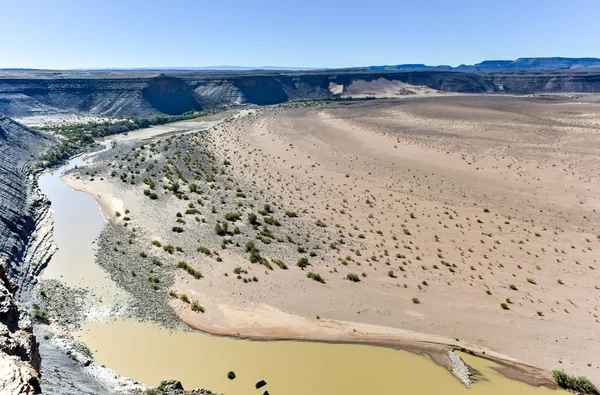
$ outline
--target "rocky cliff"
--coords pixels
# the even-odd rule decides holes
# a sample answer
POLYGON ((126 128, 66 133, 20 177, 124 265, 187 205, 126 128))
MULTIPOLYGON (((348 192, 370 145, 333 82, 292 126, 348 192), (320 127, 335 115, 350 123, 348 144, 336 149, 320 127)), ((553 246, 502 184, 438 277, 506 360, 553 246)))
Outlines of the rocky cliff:
MULTIPOLYGON (((0 115, 0 181, 0 237, 0 257, 7 263, 9 272, 12 278, 21 286, 27 283, 29 279, 35 276, 40 268, 34 267, 25 261, 25 255, 35 252, 27 248, 35 236, 35 231, 41 219, 46 216, 48 211, 46 202, 37 196, 35 185, 36 181, 31 173, 34 167, 38 156, 49 147, 54 144, 54 140, 45 135, 0 115)), ((38 266, 38 262, 34 262, 33 266, 38 266)))
POLYGON ((0 394, 36 394, 41 393, 39 375, 41 360, 31 321, 28 314, 14 298, 17 288, 9 276, 6 263, 0 260, 0 394))
POLYGON ((412 89, 400 89, 396 92, 390 92, 389 87, 407 85, 442 92, 473 93, 502 93, 507 92, 525 94, 575 92, 600 92, 600 69, 583 69, 559 71, 501 71, 484 73, 430 70, 413 71, 379 70, 280 72, 251 71, 247 72, 149 71, 97 72, 6 71, 0 72, 0 114, 13 117, 51 114, 65 112, 112 116, 148 116, 160 114, 180 114, 187 111, 212 108, 221 105, 250 103, 260 105, 276 104, 292 100, 319 99, 332 99, 340 97, 348 86, 359 85, 366 91, 378 97, 410 94, 412 89))
POLYGON ((48 214, 47 205, 35 193, 35 180, 31 173, 38 155, 55 142, 51 138, 17 123, 10 119, 0 116, 0 314, 0 393, 21 394, 32 394, 40 392, 39 375, 41 360, 30 317, 17 300, 16 296, 20 288, 27 290, 35 280, 35 276, 44 263, 44 258, 48 252, 46 248, 38 248, 40 241, 31 242, 37 227, 48 214))

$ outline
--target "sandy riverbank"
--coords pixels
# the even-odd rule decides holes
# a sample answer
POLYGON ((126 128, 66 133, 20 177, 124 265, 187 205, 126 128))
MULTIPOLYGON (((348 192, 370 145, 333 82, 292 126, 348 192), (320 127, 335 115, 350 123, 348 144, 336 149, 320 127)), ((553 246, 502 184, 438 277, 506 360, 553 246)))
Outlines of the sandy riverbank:
MULTIPOLYGON (((270 109, 215 127, 201 145, 217 154, 217 162, 230 161, 221 189, 205 190, 206 207, 200 207, 206 226, 186 216, 185 232, 174 236, 170 227, 177 225, 175 213, 185 211, 188 202, 163 195, 153 203, 140 192, 145 186, 132 186, 109 180, 104 164, 90 164, 98 173, 93 179, 66 180, 73 187, 94 194, 108 213, 129 208, 134 226, 144 232, 143 247, 173 265, 183 258, 205 275, 198 281, 181 270, 172 289, 186 294, 206 307, 206 314, 192 313, 183 302, 172 300, 173 306, 188 325, 207 332, 254 338, 290 338, 335 341, 428 343, 428 336, 491 355, 504 356, 547 370, 560 368, 598 380, 600 374, 593 360, 600 346, 594 338, 599 300, 596 272, 599 199, 596 125, 600 112, 597 103, 531 98, 454 97, 350 104, 301 109, 270 109), (253 208, 243 201, 240 210, 244 216, 273 201, 274 214, 283 224, 273 230, 296 239, 296 245, 259 245, 269 259, 285 258, 289 270, 269 270, 248 262, 245 250, 218 249, 222 239, 213 233, 213 225, 224 213, 208 211, 229 188, 235 192, 236 187, 257 201, 253 208), (306 233, 312 236, 302 243, 318 255, 310 258, 311 270, 326 279, 323 285, 306 278, 306 272, 295 267, 295 249, 306 233), (172 256, 151 248, 151 239, 183 246, 185 252, 172 256), (231 273, 237 266, 258 277, 258 282, 244 285, 231 273), (222 262, 195 252, 199 243, 219 252, 222 262), (356 284, 345 279, 352 272, 362 280, 356 284), (285 219, 285 211, 298 212, 298 218, 285 219), (328 228, 313 226, 320 219, 328 228)), ((242 234, 230 237, 242 247, 252 231, 248 225, 238 222, 242 234)), ((173 140, 171 159, 182 146, 189 151, 191 140, 173 140)), ((235 201, 228 202, 223 211, 235 210, 235 201)), ((163 154, 155 154, 152 160, 164 161, 163 154)))

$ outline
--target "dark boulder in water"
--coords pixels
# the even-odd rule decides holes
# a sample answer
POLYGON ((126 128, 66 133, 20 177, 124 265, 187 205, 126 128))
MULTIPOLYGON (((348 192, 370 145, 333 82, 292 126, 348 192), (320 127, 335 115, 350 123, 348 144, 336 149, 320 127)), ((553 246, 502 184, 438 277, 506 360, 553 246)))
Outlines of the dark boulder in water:
POLYGON ((263 387, 267 384, 266 381, 262 380, 260 380, 260 381, 256 383, 256 389, 259 389, 263 387))

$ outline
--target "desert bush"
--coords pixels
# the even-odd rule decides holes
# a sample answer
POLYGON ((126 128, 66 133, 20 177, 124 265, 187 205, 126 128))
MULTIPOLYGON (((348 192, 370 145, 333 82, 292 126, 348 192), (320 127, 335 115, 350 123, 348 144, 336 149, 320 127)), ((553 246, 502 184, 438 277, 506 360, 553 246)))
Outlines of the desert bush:
POLYGON ((298 260, 297 265, 297 266, 303 269, 307 267, 309 264, 309 262, 307 258, 306 257, 302 257, 298 260))
POLYGON ((191 310, 195 312, 205 313, 205 308, 196 300, 194 300, 191 305, 191 310))
POLYGON ((353 282, 360 282, 360 278, 357 274, 353 273, 348 273, 346 277, 347 279, 353 282))
POLYGON ((258 225, 258 219, 257 215, 253 213, 249 213, 248 216, 248 222, 252 225, 258 225))
POLYGON ((288 267, 283 261, 276 259, 272 259, 273 264, 274 263, 282 269, 288 269, 288 267))
POLYGON ((276 218, 269 216, 265 217, 264 218, 265 223, 266 223, 270 225, 279 226, 281 225, 279 221, 276 218))
POLYGON ((170 244, 163 246, 163 250, 169 253, 169 254, 173 254, 174 250, 174 246, 170 244))
POLYGON ((241 217, 241 215, 239 213, 235 212, 230 212, 225 214, 225 219, 231 222, 234 222, 240 219, 241 217))
POLYGON ((181 233, 185 230, 181 227, 175 226, 173 228, 172 226, 172 231, 177 233, 181 233))
POLYGON ((554 370, 552 373, 553 378, 560 387, 573 392, 578 392, 590 395, 600 395, 600 392, 590 380, 583 376, 576 377, 571 375, 569 375, 562 370, 554 370))
POLYGON ((420 304, 420 300, 417 298, 412 298, 412 302, 415 304, 420 304))
POLYGON ((325 283, 325 281, 319 274, 312 272, 308 272, 307 275, 307 277, 312 279, 315 281, 319 282, 323 284, 325 283))
POLYGON ((298 216, 296 212, 292 211, 287 211, 286 210, 285 215, 290 218, 294 218, 298 216))

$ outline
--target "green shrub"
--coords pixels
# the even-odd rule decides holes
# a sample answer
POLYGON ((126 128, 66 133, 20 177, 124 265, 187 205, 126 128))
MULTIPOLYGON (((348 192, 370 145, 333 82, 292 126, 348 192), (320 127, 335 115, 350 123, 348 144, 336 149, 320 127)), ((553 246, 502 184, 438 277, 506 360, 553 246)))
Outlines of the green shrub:
POLYGON ((412 302, 415 304, 420 304, 420 300, 417 298, 412 298, 412 302))
POLYGON ((169 253, 169 254, 173 254, 174 250, 174 246, 170 244, 163 246, 163 250, 169 253))
POLYGON ((172 231, 178 233, 182 233, 184 231, 183 228, 176 226, 174 227, 172 227, 172 231))
POLYGON ((296 212, 291 211, 287 211, 286 210, 285 215, 290 218, 294 218, 298 216, 296 212))
POLYGON ((227 221, 234 222, 240 219, 241 217, 241 215, 239 213, 235 212, 230 212, 225 214, 225 218, 227 221))
POLYGON ((205 308, 196 300, 194 300, 191 305, 191 310, 195 312, 205 313, 205 308))
POLYGON ((248 222, 252 225, 258 225, 258 219, 257 215, 253 213, 249 213, 248 216, 248 222))
POLYGON ((553 378, 560 387, 573 392, 578 392, 590 395, 600 395, 600 392, 594 384, 590 380, 583 376, 576 377, 571 375, 569 375, 562 370, 554 370, 552 373, 553 378))
POLYGON ((279 226, 281 225, 279 221, 275 218, 270 216, 264 218, 265 223, 266 223, 270 225, 279 226))
POLYGON ((505 303, 501 303, 501 308, 504 310, 508 310, 510 309, 508 305, 505 303))
POLYGON ((288 267, 283 261, 276 259, 272 259, 273 264, 274 263, 282 269, 288 269, 288 267))
POLYGON ((319 282, 323 284, 325 284, 325 280, 318 274, 313 272, 308 272, 307 275, 307 277, 312 279, 315 281, 319 282))
POLYGON ((359 276, 357 274, 353 273, 348 273, 346 277, 347 279, 353 282, 359 282, 361 281, 359 276))
POLYGON ((303 269, 307 267, 309 264, 309 262, 307 258, 305 257, 303 257, 299 259, 297 263, 297 266, 303 269))

